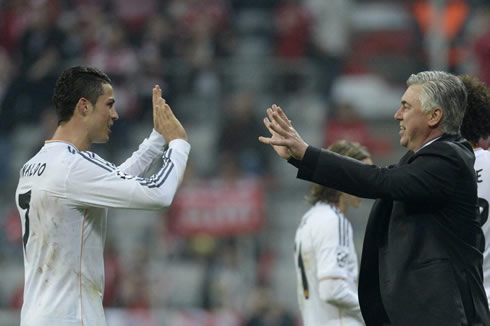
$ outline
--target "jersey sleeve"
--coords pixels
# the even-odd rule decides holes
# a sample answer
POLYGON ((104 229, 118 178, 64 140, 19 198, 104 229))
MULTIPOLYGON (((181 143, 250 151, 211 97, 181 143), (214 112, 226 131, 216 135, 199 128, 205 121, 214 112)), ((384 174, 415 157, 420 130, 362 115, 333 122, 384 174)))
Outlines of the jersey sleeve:
POLYGON ((155 159, 160 158, 163 154, 163 147, 165 146, 166 142, 162 135, 153 129, 153 130, 149 137, 144 140, 139 146, 138 150, 132 153, 131 157, 130 157, 123 163, 118 167, 119 171, 132 175, 137 176, 141 176, 151 165, 155 159))
POLYGON ((357 160, 325 150, 309 146, 298 171, 298 178, 310 181, 354 195, 365 198, 384 198, 396 200, 430 202, 447 200, 448 196, 454 196, 455 188, 458 183, 446 181, 451 180, 458 180, 468 172, 463 165, 458 152, 451 146, 442 141, 434 143, 419 151, 411 163, 388 168, 365 164, 357 160))
POLYGON ((356 285, 351 274, 352 262, 358 263, 350 249, 352 245, 352 229, 348 220, 344 217, 332 214, 327 222, 316 225, 313 235, 316 249, 317 273, 319 292, 321 299, 331 304, 343 307, 349 311, 352 316, 360 317, 360 311, 356 285))
POLYGON ((329 218, 328 223, 318 223, 315 227, 312 233, 313 241, 315 248, 315 253, 317 265, 317 278, 320 280, 326 278, 348 278, 347 263, 350 259, 349 247, 350 227, 347 220, 333 214, 329 218))
POLYGON ((362 319, 358 297, 357 290, 351 283, 344 279, 330 279, 319 282, 319 286, 320 287, 319 291, 321 299, 331 304, 342 307, 348 310, 352 316, 356 317, 362 321, 362 319))
POLYGON ((126 173, 119 168, 90 152, 77 152, 77 157, 70 169, 65 181, 66 197, 82 206, 90 206, 141 209, 161 209, 170 205, 183 177, 190 149, 190 144, 183 140, 177 139, 170 142, 168 150, 163 155, 163 165, 160 170, 148 178, 139 177, 126 173))

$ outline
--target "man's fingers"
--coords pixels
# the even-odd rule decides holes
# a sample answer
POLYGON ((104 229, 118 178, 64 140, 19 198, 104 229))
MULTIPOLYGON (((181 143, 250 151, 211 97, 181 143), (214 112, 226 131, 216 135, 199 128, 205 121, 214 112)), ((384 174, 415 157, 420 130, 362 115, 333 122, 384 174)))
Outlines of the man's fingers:
POLYGON ((288 129, 292 126, 291 125, 288 119, 284 120, 284 118, 280 115, 278 111, 279 107, 273 104, 272 108, 267 109, 267 114, 271 122, 279 125, 285 131, 290 130, 288 129))
POLYGON ((265 119, 264 117, 264 121, 263 119, 265 127, 266 127, 273 136, 275 133, 271 128, 271 123, 267 117, 265 119))
POLYGON ((269 139, 271 139, 266 137, 260 136, 258 138, 259 141, 265 144, 269 144, 269 139))
POLYGON ((292 127, 288 119, 287 121, 287 116, 285 120, 284 117, 280 115, 281 114, 277 111, 273 111, 272 113, 273 121, 279 125, 279 126, 285 130, 288 130, 292 127))
POLYGON ((267 144, 277 146, 287 146, 287 141, 283 139, 274 138, 259 136, 259 141, 265 144, 267 144))
POLYGON ((281 119, 290 127, 292 126, 291 124, 291 120, 288 119, 288 118, 282 109, 278 106, 276 106, 276 111, 281 119))
POLYGON ((274 117, 274 112, 269 108, 267 111, 268 116, 269 114, 269 119, 265 118, 264 119, 264 123, 265 125, 273 135, 277 134, 283 137, 287 137, 288 135, 288 129, 286 125, 286 127, 282 127, 277 123, 275 118, 274 117))
POLYGON ((291 134, 290 133, 291 127, 287 126, 287 124, 279 118, 278 118, 276 112, 272 114, 273 119, 269 125, 270 128, 279 135, 285 138, 291 138, 291 134))
POLYGON ((291 125, 291 121, 288 118, 284 112, 280 107, 275 104, 273 104, 271 108, 271 111, 277 113, 280 119, 281 119, 286 122, 289 126, 291 125))
POLYGON ((269 123, 269 126, 267 128, 271 134, 273 136, 280 137, 278 133, 272 129, 271 125, 269 123))

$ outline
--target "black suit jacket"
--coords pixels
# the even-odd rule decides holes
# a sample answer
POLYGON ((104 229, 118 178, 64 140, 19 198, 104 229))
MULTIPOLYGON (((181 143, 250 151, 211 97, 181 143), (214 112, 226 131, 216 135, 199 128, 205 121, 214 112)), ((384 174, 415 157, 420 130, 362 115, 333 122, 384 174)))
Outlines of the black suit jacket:
POLYGON ((483 285, 481 244, 484 240, 477 208, 477 185, 473 167, 474 155, 469 143, 458 136, 445 135, 415 153, 410 152, 396 165, 384 168, 364 164, 356 160, 310 146, 301 162, 292 163, 299 167, 297 177, 362 197, 376 199, 369 217, 364 240, 359 279, 359 295, 361 310, 367 326, 380 326, 387 322, 397 326, 436 326, 490 325, 490 315, 483 285))

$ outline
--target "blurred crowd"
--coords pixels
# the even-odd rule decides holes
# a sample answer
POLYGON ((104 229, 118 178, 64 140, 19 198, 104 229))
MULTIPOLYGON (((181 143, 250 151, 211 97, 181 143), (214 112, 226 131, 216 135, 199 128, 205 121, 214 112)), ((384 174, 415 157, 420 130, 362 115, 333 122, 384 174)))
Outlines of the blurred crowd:
MULTIPOLYGON (((486 1, 452 0, 438 2, 422 0, 404 1, 302 0, 4 0, 0 2, 0 207, 0 269, 7 278, 0 281, 0 308, 19 308, 22 301, 22 232, 13 197, 20 165, 50 137, 57 123, 51 100, 55 79, 64 68, 76 65, 95 66, 108 74, 113 81, 119 117, 108 144, 92 149, 110 161, 120 163, 150 131, 152 122, 151 89, 156 83, 162 87, 165 98, 188 131, 193 149, 183 188, 182 203, 189 202, 199 186, 222 195, 251 196, 260 223, 223 228, 221 233, 208 233, 193 229, 175 230, 167 221, 185 217, 185 210, 209 211, 211 215, 232 210, 188 205, 181 215, 171 211, 141 218, 134 212, 115 212, 106 247, 106 286, 104 302, 106 306, 139 309, 170 307, 234 311, 243 325, 297 325, 296 311, 279 299, 276 290, 282 283, 275 278, 278 268, 292 268, 292 240, 278 243, 268 235, 282 218, 271 208, 281 204, 272 193, 283 193, 285 184, 270 149, 258 143, 257 136, 266 134, 261 121, 266 108, 274 102, 289 107, 298 127, 310 130, 315 144, 326 145, 342 137, 360 141, 379 157, 393 154, 393 143, 371 129, 371 121, 391 119, 398 103, 397 87, 403 86, 410 73, 437 67, 456 73, 473 73, 490 85, 490 9, 486 1), (291 257, 283 257, 277 248, 289 243, 291 257), (441 48, 448 54, 442 62, 433 53, 441 48), (383 100, 393 107, 391 113, 385 114, 383 100), (438 39, 443 41, 439 49, 432 48, 438 39), (439 22, 440 28, 434 28, 433 21, 439 22)), ((290 188, 291 198, 301 202, 302 194, 290 188)), ((243 211, 246 204, 237 199, 235 210, 243 211)), ((219 199, 212 202, 217 206, 224 204, 219 199)), ((214 227, 216 221, 207 216, 214 227)))

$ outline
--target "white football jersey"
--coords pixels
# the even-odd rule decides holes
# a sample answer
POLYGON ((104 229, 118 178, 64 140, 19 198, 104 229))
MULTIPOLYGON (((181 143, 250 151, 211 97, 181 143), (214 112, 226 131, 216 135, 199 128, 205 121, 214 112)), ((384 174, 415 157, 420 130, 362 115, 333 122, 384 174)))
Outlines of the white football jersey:
POLYGON ((343 214, 334 206, 317 201, 304 215, 296 233, 295 242, 295 265, 297 273, 297 287, 298 301, 303 320, 305 326, 314 326, 318 325, 331 326, 355 326, 364 325, 360 318, 358 303, 357 312, 351 311, 344 307, 328 303, 320 298, 319 280, 331 278, 336 279, 343 278, 347 284, 346 291, 352 291, 352 295, 357 298, 357 288, 358 268, 357 257, 354 245, 352 228, 351 224, 343 214))
POLYGON ((106 230, 107 208, 158 209, 169 206, 183 177, 190 149, 189 143, 179 139, 170 142, 167 151, 162 151, 166 141, 154 130, 149 138, 144 141, 128 160, 118 167, 89 151, 78 151, 72 144, 61 141, 47 141, 37 154, 22 166, 16 194, 16 201, 22 222, 25 276, 24 300, 21 315, 21 326, 79 326, 106 325, 102 303, 104 287, 104 269, 103 252, 106 230), (149 178, 140 177, 154 160, 163 158, 163 167, 149 178))
POLYGON ((488 219, 490 196, 490 151, 479 148, 474 150, 475 156, 475 162, 474 166, 477 178, 478 197, 482 222, 484 222, 482 229, 485 237, 485 243, 483 267, 484 279, 484 286, 489 300, 490 302, 490 224, 488 219))

